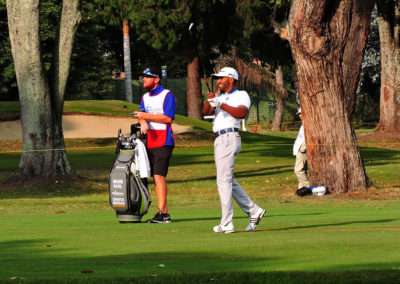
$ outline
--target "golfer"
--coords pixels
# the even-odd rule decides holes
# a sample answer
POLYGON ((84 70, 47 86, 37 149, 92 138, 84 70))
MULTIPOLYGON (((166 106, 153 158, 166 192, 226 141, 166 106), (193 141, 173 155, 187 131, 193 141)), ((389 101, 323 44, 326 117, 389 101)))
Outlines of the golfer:
POLYGON ((217 173, 217 183, 222 209, 222 215, 220 224, 214 227, 213 231, 217 233, 234 233, 233 216, 232 197, 235 200, 242 210, 248 214, 250 220, 248 225, 245 230, 248 232, 254 231, 264 215, 266 211, 255 204, 249 197, 234 177, 234 167, 236 156, 240 151, 241 147, 241 139, 238 130, 240 126, 240 120, 244 118, 247 114, 251 104, 249 96, 246 91, 240 91, 235 87, 238 79, 238 74, 235 69, 228 67, 224 67, 218 73, 211 76, 218 78, 216 86, 221 95, 217 96, 210 92, 207 93, 208 100, 203 107, 203 115, 211 115, 215 113, 215 119, 213 129, 215 134, 214 151, 214 155, 217 173))
POLYGON ((158 211, 154 217, 146 222, 150 223, 170 223, 171 221, 167 206, 167 187, 166 178, 168 171, 169 163, 175 143, 174 142, 174 136, 171 125, 175 117, 176 99, 174 95, 160 84, 161 78, 161 70, 157 67, 149 67, 143 73, 143 87, 149 92, 142 96, 140 107, 140 111, 135 112, 135 117, 139 120, 142 134, 147 134, 147 151, 155 184, 155 186, 158 202, 158 211))

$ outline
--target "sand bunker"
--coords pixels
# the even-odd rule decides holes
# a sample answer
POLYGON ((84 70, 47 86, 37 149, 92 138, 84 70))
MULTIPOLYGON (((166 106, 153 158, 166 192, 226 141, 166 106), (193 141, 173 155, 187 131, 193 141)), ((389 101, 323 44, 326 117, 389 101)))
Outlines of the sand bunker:
MULTIPOLYGON (((116 137, 120 128, 125 136, 130 133, 130 125, 136 123, 138 120, 131 118, 125 117, 101 116, 91 115, 63 115, 63 122, 64 138, 99 138, 116 137)), ((13 140, 22 139, 22 129, 20 120, 13 121, 8 121, 0 122, 0 140, 13 140)), ((172 126, 175 133, 180 133, 190 131, 193 127, 179 125, 175 123, 172 126)))

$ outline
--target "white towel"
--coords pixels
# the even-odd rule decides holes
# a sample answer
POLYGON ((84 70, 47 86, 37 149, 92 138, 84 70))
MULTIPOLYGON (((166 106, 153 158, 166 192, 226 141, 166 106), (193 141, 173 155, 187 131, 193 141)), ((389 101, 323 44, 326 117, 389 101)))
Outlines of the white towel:
POLYGON ((147 178, 151 176, 151 170, 150 163, 148 159, 146 148, 143 142, 138 139, 136 139, 135 157, 136 165, 136 171, 140 172, 140 177, 143 178, 147 178))
POLYGON ((293 155, 296 156, 299 152, 302 145, 305 140, 305 137, 303 125, 301 125, 301 127, 298 133, 298 135, 295 141, 293 148, 293 155))

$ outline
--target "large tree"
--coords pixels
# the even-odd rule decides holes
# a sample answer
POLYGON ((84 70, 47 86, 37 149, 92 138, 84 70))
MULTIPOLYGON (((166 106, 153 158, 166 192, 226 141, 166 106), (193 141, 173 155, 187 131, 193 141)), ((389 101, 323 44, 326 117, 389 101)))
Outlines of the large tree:
POLYGON ((76 31, 80 21, 79 0, 62 1, 54 49, 52 68, 47 72, 44 66, 41 49, 41 42, 39 25, 41 0, 7 0, 7 11, 10 40, 21 105, 21 119, 23 135, 23 151, 18 170, 15 177, 21 179, 26 179, 37 176, 52 176, 63 175, 73 173, 66 154, 62 126, 62 118, 65 90, 70 67, 70 60, 76 31))
POLYGON ((350 121, 351 111, 350 102, 355 96, 356 87, 350 88, 351 84, 346 81, 352 76, 358 79, 360 71, 363 53, 359 51, 361 45, 363 50, 367 36, 363 36, 364 42, 358 38, 353 38, 355 27, 359 33, 368 34, 368 25, 362 24, 369 21, 372 9, 372 0, 293 0, 289 20, 289 36, 296 65, 300 102, 302 110, 307 146, 307 159, 310 167, 311 179, 312 184, 324 184, 333 192, 338 193, 367 188, 368 180, 357 144, 356 137, 350 121), (367 6, 370 12, 364 12, 367 6), (353 58, 352 62, 348 62, 348 58, 353 58), (353 46, 354 41, 358 41, 357 45, 353 46))
POLYGON ((380 120, 377 129, 382 131, 399 130, 400 128, 400 0, 377 0, 379 33, 381 45, 381 80, 380 103, 380 120))

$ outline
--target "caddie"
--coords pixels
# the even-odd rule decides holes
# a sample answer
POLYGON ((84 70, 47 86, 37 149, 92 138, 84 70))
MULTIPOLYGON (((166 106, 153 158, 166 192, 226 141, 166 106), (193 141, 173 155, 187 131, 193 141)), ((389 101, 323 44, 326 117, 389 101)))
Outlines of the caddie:
POLYGON ((236 86, 239 77, 237 72, 234 68, 228 67, 224 67, 216 74, 211 75, 217 79, 217 83, 216 87, 220 94, 217 96, 210 92, 207 93, 208 100, 203 107, 203 115, 210 115, 215 114, 213 129, 215 135, 214 148, 214 156, 217 174, 217 183, 222 209, 222 215, 220 224, 214 227, 213 231, 217 233, 231 233, 235 232, 233 221, 233 214, 232 199, 234 199, 243 211, 249 215, 249 223, 245 230, 248 232, 254 231, 265 214, 266 211, 254 203, 234 177, 234 167, 236 156, 240 151, 241 147, 241 139, 238 132, 241 119, 245 118, 249 110, 251 103, 249 95, 246 91, 239 91, 236 86))
POLYGON ((147 152, 151 167, 152 174, 154 178, 155 186, 158 202, 158 211, 152 219, 147 220, 148 223, 171 223, 171 218, 168 212, 167 201, 167 185, 166 178, 168 171, 170 159, 175 143, 174 136, 171 125, 175 117, 176 99, 172 93, 161 85, 161 69, 156 66, 152 66, 143 71, 143 86, 148 92, 142 96, 140 107, 140 111, 135 111, 135 117, 139 120, 141 127, 141 134, 147 134, 147 152))

